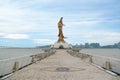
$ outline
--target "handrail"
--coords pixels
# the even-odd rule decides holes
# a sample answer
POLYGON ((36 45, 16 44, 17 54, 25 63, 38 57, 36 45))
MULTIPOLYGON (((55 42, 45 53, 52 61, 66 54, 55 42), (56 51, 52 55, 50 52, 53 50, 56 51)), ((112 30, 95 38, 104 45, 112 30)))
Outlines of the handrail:
MULTIPOLYGON (((29 57, 33 55, 37 55, 35 54, 29 54, 31 55, 27 55, 18 57, 6 59, 0 60, 1 61, 5 61, 17 59, 25 57, 29 57)), ((37 54, 39 54, 38 52, 37 54)), ((42 54, 41 52, 40 54, 42 54)))
POLYGON ((109 57, 98 55, 90 53, 81 53, 83 54, 87 54, 88 55, 100 57, 104 58, 109 59, 120 61, 120 59, 109 57))

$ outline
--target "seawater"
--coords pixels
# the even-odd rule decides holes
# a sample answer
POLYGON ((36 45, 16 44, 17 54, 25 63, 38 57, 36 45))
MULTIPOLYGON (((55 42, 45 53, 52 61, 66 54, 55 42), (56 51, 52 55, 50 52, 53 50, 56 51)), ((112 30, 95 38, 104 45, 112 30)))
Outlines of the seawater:
POLYGON ((80 51, 81 53, 94 54, 92 55, 96 54, 95 55, 103 56, 107 57, 120 59, 120 49, 114 48, 116 49, 111 49, 107 48, 109 49, 81 49, 80 51))
POLYGON ((39 54, 37 53, 42 53, 43 51, 39 48, 0 48, 0 60, 9 59, 19 57, 30 55, 39 54))
MULTIPOLYGON (((43 51, 39 48, 0 48, 0 60, 9 59, 19 57, 30 55, 39 54, 37 53, 42 53, 43 51)), ((120 49, 81 49, 80 52, 82 53, 93 54, 103 56, 114 58, 120 59, 120 49)))

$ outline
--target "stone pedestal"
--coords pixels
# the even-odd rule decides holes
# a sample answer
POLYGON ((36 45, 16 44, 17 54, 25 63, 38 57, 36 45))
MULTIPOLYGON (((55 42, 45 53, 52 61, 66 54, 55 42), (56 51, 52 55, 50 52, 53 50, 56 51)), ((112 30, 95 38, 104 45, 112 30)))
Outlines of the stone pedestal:
POLYGON ((51 47, 51 48, 60 49, 68 49, 72 48, 72 46, 66 42, 55 42, 51 47))

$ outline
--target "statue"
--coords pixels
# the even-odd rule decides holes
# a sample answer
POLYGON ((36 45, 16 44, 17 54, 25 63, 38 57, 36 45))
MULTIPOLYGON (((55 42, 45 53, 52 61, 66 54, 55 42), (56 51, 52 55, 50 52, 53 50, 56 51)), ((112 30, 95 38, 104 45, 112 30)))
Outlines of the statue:
POLYGON ((59 22, 58 23, 58 31, 59 29, 58 34, 58 38, 57 42, 54 43, 51 47, 51 48, 60 49, 68 49, 73 47, 65 41, 65 40, 63 39, 67 37, 64 37, 62 30, 62 29, 64 25, 62 21, 63 19, 63 17, 61 17, 59 22))
POLYGON ((58 42, 65 42, 64 39, 65 38, 62 31, 62 28, 64 25, 62 21, 63 17, 62 16, 59 22, 58 23, 58 27, 59 31, 58 38, 59 36, 58 42))

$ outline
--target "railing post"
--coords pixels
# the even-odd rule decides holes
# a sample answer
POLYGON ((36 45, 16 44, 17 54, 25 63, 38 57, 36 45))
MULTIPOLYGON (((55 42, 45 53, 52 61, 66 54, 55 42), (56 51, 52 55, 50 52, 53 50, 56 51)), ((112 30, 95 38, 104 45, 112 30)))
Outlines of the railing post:
POLYGON ((41 54, 41 59, 44 59, 44 54, 41 54))
POLYGON ((105 67, 108 71, 109 70, 111 69, 111 65, 109 61, 106 61, 105 63, 105 67))
POLYGON ((34 63, 34 56, 32 56, 32 63, 34 63))
POLYGON ((80 53, 80 58, 83 59, 83 55, 84 54, 80 53))
POLYGON ((92 63, 93 63, 92 56, 89 56, 89 62, 92 63))
POLYGON ((16 72, 19 68, 19 63, 20 62, 16 61, 13 66, 13 72, 16 72))

